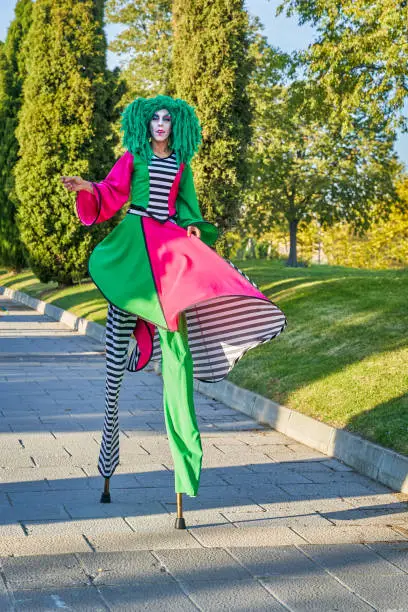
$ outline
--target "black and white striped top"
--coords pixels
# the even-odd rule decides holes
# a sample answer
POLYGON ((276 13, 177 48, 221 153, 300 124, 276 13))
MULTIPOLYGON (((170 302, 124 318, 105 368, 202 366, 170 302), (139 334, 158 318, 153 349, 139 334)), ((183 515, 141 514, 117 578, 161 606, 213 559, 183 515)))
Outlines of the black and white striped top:
POLYGON ((150 182, 149 203, 146 211, 160 221, 166 220, 169 216, 168 201, 170 190, 178 170, 175 151, 170 156, 163 158, 153 155, 148 167, 149 171, 150 182))

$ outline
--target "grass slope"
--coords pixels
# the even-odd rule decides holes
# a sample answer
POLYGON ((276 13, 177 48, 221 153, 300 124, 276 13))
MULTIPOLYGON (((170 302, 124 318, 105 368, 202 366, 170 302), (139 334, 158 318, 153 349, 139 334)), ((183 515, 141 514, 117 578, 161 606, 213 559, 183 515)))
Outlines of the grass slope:
POLYGON ((279 264, 262 261, 247 261, 240 266, 260 287, 263 292, 280 306, 288 318, 288 327, 280 337, 249 352, 231 373, 230 380, 310 416, 330 424, 358 433, 371 440, 408 455, 408 270, 364 270, 340 267, 316 266, 300 269, 286 268, 279 264))
MULTIPOLYGON (((258 285, 263 292, 280 306, 288 318, 288 327, 280 337, 249 352, 237 365, 229 376, 229 380, 322 421, 360 434, 368 439, 408 455, 408 270, 366 270, 326 266, 292 269, 275 262, 254 260, 237 263, 258 285)), ((92 283, 58 290, 55 285, 42 285, 29 271, 18 275, 2 274, 0 283, 27 292, 96 322, 105 323, 106 302, 92 283)))

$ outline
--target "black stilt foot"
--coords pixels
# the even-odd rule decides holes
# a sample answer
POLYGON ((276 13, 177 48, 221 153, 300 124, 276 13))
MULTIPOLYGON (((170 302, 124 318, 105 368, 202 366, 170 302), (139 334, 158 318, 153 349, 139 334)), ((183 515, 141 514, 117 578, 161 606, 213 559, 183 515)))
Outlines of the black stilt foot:
POLYGON ((177 507, 177 517, 175 521, 175 528, 178 529, 186 529, 185 519, 183 518, 182 501, 182 493, 176 493, 177 507))
POLYGON ((178 529, 186 529, 186 525, 185 520, 182 516, 181 518, 176 518, 175 523, 175 528, 178 529))
POLYGON ((111 498, 109 488, 110 480, 109 478, 105 478, 104 490, 102 494, 100 499, 100 503, 111 503, 111 498))

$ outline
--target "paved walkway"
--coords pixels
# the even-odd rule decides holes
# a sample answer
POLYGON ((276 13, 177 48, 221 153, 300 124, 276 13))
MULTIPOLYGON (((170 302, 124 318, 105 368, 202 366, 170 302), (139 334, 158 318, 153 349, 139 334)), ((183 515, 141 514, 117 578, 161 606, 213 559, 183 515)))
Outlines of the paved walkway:
POLYGON ((171 456, 168 449, 161 405, 161 378, 152 372, 126 375, 121 396, 121 465, 111 482, 113 504, 99 504, 103 481, 97 471, 98 446, 103 420, 104 364, 103 347, 34 311, 0 297, 0 610, 93 610, 178 610, 354 611, 361 610, 408 611, 408 513, 407 496, 399 495, 329 458, 251 420, 217 402, 197 394, 196 403, 204 450, 204 468, 198 497, 183 499, 188 531, 174 530, 175 502, 171 456))

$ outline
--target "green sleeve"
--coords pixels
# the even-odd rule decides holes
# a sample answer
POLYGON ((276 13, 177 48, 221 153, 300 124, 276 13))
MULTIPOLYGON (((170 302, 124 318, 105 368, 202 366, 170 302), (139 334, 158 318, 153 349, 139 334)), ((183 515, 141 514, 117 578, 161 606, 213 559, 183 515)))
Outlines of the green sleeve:
POLYGON ((204 220, 200 211, 194 184, 193 174, 190 165, 186 164, 181 177, 176 203, 176 210, 177 214, 176 221, 181 227, 186 228, 190 225, 195 225, 200 229, 201 235, 201 239, 209 246, 213 245, 218 237, 218 228, 210 222, 204 220))

